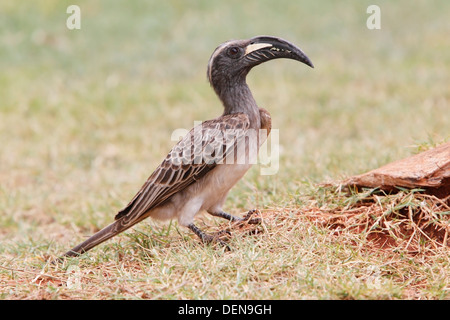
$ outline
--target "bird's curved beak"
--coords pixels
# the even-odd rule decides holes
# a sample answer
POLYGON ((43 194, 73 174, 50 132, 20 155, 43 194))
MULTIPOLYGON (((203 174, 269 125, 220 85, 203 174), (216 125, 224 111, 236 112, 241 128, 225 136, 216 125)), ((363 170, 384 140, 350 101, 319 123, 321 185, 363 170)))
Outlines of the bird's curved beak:
POLYGON ((258 36, 249 40, 249 44, 245 48, 245 52, 244 56, 249 63, 251 67, 255 66, 266 61, 279 58, 285 58, 299 61, 313 68, 315 67, 310 60, 302 50, 293 44, 283 39, 270 36, 258 36))

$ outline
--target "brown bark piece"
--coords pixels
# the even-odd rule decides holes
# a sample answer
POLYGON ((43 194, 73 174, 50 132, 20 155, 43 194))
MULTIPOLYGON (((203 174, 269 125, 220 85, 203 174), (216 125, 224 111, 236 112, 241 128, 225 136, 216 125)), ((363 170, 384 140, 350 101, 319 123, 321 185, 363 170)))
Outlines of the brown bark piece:
POLYGON ((377 187, 387 191, 395 189, 395 187, 418 188, 423 188, 428 192, 440 197, 447 197, 450 193, 450 141, 437 147, 404 159, 398 160, 363 174, 351 177, 342 183, 347 186, 366 187, 374 188, 377 187))

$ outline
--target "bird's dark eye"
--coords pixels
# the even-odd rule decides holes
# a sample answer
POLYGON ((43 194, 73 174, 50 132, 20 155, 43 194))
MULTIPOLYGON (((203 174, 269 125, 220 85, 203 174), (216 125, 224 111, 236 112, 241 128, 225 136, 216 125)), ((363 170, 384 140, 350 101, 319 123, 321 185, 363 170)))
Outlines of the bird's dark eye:
POLYGON ((227 52, 229 57, 234 58, 238 57, 240 51, 238 47, 230 47, 227 52))

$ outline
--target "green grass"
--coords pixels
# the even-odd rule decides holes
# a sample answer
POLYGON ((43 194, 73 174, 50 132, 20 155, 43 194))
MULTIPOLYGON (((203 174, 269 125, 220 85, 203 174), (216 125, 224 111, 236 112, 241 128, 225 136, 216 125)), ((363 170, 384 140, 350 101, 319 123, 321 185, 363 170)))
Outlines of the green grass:
MULTIPOLYGON (((301 216, 312 202, 329 205, 341 200, 316 185, 366 171, 449 139, 450 30, 448 1, 380 1, 382 30, 366 29, 366 9, 370 1, 313 2, 303 1, 154 1, 125 4, 119 1, 92 1, 80 3, 82 14, 81 30, 66 29, 66 9, 73 1, 37 1, 0 3, 0 284, 1 299, 140 299, 448 299, 449 248, 413 255, 406 251, 360 250, 369 244, 363 235, 349 232, 338 234, 301 216), (111 221, 117 211, 127 203, 174 144, 169 135, 177 128, 192 128, 194 121, 214 118, 223 110, 206 80, 206 64, 214 48, 224 40, 250 37, 261 34, 277 35, 298 44, 314 62, 315 70, 289 60, 277 60, 255 68, 247 80, 259 105, 271 111, 274 129, 280 129, 280 170, 275 176, 261 176, 256 165, 231 192, 225 208, 231 213, 240 214, 255 207, 271 215, 252 237, 244 230, 233 230, 230 252, 201 245, 196 237, 176 223, 148 221, 59 268, 47 265, 47 259, 55 257, 111 221)), ((228 224, 205 216, 198 224, 213 232, 228 224)))

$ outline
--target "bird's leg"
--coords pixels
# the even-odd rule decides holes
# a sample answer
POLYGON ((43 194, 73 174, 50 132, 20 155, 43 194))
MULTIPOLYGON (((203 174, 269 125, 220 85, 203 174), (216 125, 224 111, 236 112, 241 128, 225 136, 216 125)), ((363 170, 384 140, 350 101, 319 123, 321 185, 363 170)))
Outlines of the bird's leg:
POLYGON ((238 221, 242 221, 242 218, 237 217, 223 211, 218 211, 220 212, 210 212, 210 214, 214 216, 223 218, 228 220, 232 222, 238 221))
POLYGON ((211 215, 223 218, 228 220, 232 222, 246 222, 249 224, 260 224, 262 219, 258 218, 251 218, 251 217, 254 213, 258 213, 258 211, 256 210, 250 210, 245 217, 242 218, 234 216, 230 214, 223 211, 213 212, 209 212, 211 215))
POLYGON ((215 242, 220 244, 227 248, 229 251, 230 249, 227 243, 219 238, 219 235, 224 232, 220 232, 213 236, 205 233, 200 229, 192 223, 188 225, 188 228, 194 232, 201 240, 203 243, 207 243, 207 244, 215 242))

